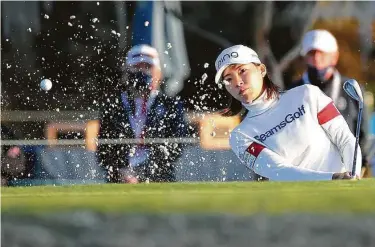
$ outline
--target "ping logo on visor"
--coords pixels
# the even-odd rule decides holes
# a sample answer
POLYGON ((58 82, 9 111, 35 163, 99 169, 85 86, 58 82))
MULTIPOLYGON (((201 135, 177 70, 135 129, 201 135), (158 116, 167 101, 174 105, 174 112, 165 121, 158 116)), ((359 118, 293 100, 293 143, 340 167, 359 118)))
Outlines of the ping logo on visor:
POLYGON ((217 69, 221 67, 221 66, 227 59, 234 58, 238 58, 239 55, 238 52, 232 51, 234 52, 223 54, 223 55, 218 61, 216 67, 217 69))

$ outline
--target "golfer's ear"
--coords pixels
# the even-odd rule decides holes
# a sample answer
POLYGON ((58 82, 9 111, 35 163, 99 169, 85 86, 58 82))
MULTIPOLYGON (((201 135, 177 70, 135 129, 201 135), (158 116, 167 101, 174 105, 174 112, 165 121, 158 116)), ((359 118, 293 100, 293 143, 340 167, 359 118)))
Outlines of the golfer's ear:
POLYGON ((264 64, 260 64, 259 66, 261 73, 262 77, 265 77, 267 73, 267 69, 265 65, 264 64))

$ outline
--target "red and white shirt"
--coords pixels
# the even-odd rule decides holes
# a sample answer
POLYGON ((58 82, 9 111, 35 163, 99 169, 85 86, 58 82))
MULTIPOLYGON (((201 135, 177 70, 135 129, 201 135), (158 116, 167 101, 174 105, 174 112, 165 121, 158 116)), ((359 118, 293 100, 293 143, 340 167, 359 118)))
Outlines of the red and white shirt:
MULTIPOLYGON (((331 98, 325 95, 318 87, 311 85, 303 85, 281 93, 279 99, 265 100, 265 94, 249 105, 244 105, 249 111, 243 121, 231 132, 230 139, 231 148, 243 163, 249 168, 260 175, 275 181, 320 180, 331 180, 333 173, 351 171, 355 145, 355 138, 344 119, 336 108, 331 98)), ((361 151, 358 146, 356 169, 356 175, 360 174, 362 159, 361 151)))

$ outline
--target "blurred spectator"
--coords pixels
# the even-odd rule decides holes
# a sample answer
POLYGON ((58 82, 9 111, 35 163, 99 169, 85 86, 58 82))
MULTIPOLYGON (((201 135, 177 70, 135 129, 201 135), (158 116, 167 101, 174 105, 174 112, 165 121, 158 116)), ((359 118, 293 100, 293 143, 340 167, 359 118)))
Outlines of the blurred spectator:
MULTIPOLYGON (((99 118, 100 122, 99 139, 142 138, 158 138, 181 137, 185 136, 185 124, 183 118, 183 106, 181 101, 166 96, 159 90, 162 78, 158 53, 155 48, 145 45, 137 45, 128 51, 126 64, 123 79, 115 85, 116 92, 104 100, 99 118)), ((180 144, 172 143, 161 143, 163 144, 141 145, 130 144, 122 145, 113 145, 103 144, 98 146, 98 155, 100 163, 107 169, 109 182, 137 183, 146 181, 155 182, 170 182, 175 181, 175 169, 173 164, 182 152, 180 144)))
MULTIPOLYGON (((8 182, 13 179, 16 179, 24 175, 26 168, 26 157, 21 147, 19 146, 1 146, 1 185, 8 185, 8 182)), ((1 140, 12 140, 17 139, 15 133, 11 129, 7 127, 2 123, 1 126, 1 140)))
MULTIPOLYGON (((353 134, 356 132, 356 127, 358 111, 357 103, 348 96, 343 89, 343 83, 350 78, 348 78, 340 74, 336 67, 339 57, 338 45, 335 37, 329 31, 317 29, 307 32, 304 37, 302 43, 302 49, 301 54, 306 64, 307 68, 302 77, 302 78, 292 83, 288 89, 305 84, 312 84, 319 87, 323 92, 333 99, 334 102, 338 109, 346 120, 353 134)), ((364 112, 361 124, 360 142, 363 158, 362 167, 362 175, 366 176, 369 167, 369 163, 367 160, 367 151, 365 147, 366 141, 368 137, 368 117, 366 114, 366 108, 362 111, 364 112)))

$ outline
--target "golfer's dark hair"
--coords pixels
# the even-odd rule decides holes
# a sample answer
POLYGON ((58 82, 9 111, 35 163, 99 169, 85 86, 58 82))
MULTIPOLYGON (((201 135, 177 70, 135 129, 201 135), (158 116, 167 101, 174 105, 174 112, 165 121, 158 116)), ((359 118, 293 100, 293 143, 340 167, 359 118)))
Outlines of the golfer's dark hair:
MULTIPOLYGON (((229 94, 229 98, 228 107, 224 109, 220 112, 221 115, 227 117, 234 116, 238 114, 240 114, 241 121, 244 118, 248 112, 241 102, 237 100, 232 96, 228 93, 229 94)), ((280 89, 277 85, 273 83, 271 79, 270 79, 267 74, 264 78, 264 85, 266 92, 266 99, 268 100, 270 99, 279 97, 280 93, 280 89)))

